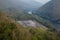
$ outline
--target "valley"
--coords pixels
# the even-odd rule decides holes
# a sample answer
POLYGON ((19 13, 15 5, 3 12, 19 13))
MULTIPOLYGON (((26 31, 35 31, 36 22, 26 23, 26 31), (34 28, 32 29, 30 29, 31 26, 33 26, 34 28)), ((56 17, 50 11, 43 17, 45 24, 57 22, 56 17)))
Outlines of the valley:
POLYGON ((47 3, 45 4, 44 5, 45 1, 43 0, 44 1, 34 0, 0 0, 0 40, 60 40, 60 7, 59 3, 60 5, 60 0, 52 0, 47 2, 46 0, 47 3))

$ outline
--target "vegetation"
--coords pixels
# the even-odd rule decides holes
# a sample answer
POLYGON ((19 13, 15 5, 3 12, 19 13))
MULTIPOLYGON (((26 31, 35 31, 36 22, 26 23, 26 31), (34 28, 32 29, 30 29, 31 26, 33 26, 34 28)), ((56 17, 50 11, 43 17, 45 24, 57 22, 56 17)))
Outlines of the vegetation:
POLYGON ((48 28, 49 28, 50 31, 56 31, 55 25, 49 21, 44 19, 43 18, 39 16, 34 14, 34 11, 32 14, 28 14, 26 11, 20 10, 20 11, 14 8, 8 8, 6 11, 6 9, 2 11, 7 12, 5 13, 9 15, 7 16, 9 16, 17 21, 20 20, 34 20, 42 24, 48 28))
POLYGON ((35 15, 34 13, 30 14, 27 13, 27 12, 20 10, 21 11, 14 9, 16 8, 9 8, 6 10, 4 10, 6 13, 7 14, 12 18, 16 20, 16 21, 21 20, 35 20, 40 23, 49 28, 51 29, 48 29, 52 31, 54 28, 54 32, 56 30, 54 25, 52 24, 54 23, 52 23, 48 21, 47 21, 39 16, 35 15))
POLYGON ((34 27, 27 27, 25 28, 23 27, 15 21, 1 12, 0 13, 0 40, 60 40, 60 37, 56 34, 58 33, 49 31, 46 29, 42 27, 32 28, 34 27))
POLYGON ((0 13, 0 40, 30 40, 30 37, 27 36, 31 36, 30 35, 29 31, 20 25, 10 18, 1 12, 0 13), (27 33, 27 34, 26 35, 26 33, 27 33))

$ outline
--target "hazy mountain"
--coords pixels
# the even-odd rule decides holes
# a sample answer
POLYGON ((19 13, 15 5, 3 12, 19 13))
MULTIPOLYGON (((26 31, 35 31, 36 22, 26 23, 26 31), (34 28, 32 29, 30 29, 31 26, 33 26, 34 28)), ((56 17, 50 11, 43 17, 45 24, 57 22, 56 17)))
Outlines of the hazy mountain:
POLYGON ((38 2, 34 0, 0 0, 0 8, 10 8, 11 7, 19 9, 30 10, 35 10, 39 7, 42 6, 42 3, 38 2))
POLYGON ((45 19, 50 21, 58 28, 60 28, 60 0, 52 0, 46 4, 38 9, 36 13, 38 15, 45 19))
POLYGON ((49 2, 41 7, 37 9, 39 10, 35 11, 37 13, 34 13, 48 20, 50 20, 52 19, 52 13, 53 11, 52 12, 53 8, 53 4, 51 0, 50 2, 49 2), (51 18, 51 19, 50 19, 50 18, 51 18))
POLYGON ((43 15, 50 16, 48 17, 54 18, 51 20, 56 20, 60 19, 60 4, 59 6, 60 0, 53 0, 49 2, 43 6, 38 9, 39 13, 43 15))
POLYGON ((4 11, 5 12, 10 16, 14 18, 16 18, 20 19, 21 16, 25 15, 25 13, 29 13, 24 11, 31 11, 36 9, 41 6, 42 6, 42 4, 33 0, 0 0, 0 10, 4 11))

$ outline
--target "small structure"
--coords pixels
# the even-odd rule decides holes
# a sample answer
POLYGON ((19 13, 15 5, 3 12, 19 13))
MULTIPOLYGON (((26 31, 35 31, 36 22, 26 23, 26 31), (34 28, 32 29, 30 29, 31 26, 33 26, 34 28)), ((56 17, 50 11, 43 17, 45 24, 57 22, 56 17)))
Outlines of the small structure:
POLYGON ((29 11, 28 14, 32 14, 32 11, 29 11))

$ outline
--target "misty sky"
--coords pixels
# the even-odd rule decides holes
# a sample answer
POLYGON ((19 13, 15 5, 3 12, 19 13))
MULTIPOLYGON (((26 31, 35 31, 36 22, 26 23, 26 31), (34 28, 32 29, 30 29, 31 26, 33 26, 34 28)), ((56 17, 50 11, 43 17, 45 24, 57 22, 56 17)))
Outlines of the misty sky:
POLYGON ((47 3, 47 2, 51 0, 20 0, 23 1, 34 1, 39 2, 43 4, 47 3))
POLYGON ((36 0, 34 1, 41 2, 43 4, 47 3, 47 2, 51 0, 36 0))

